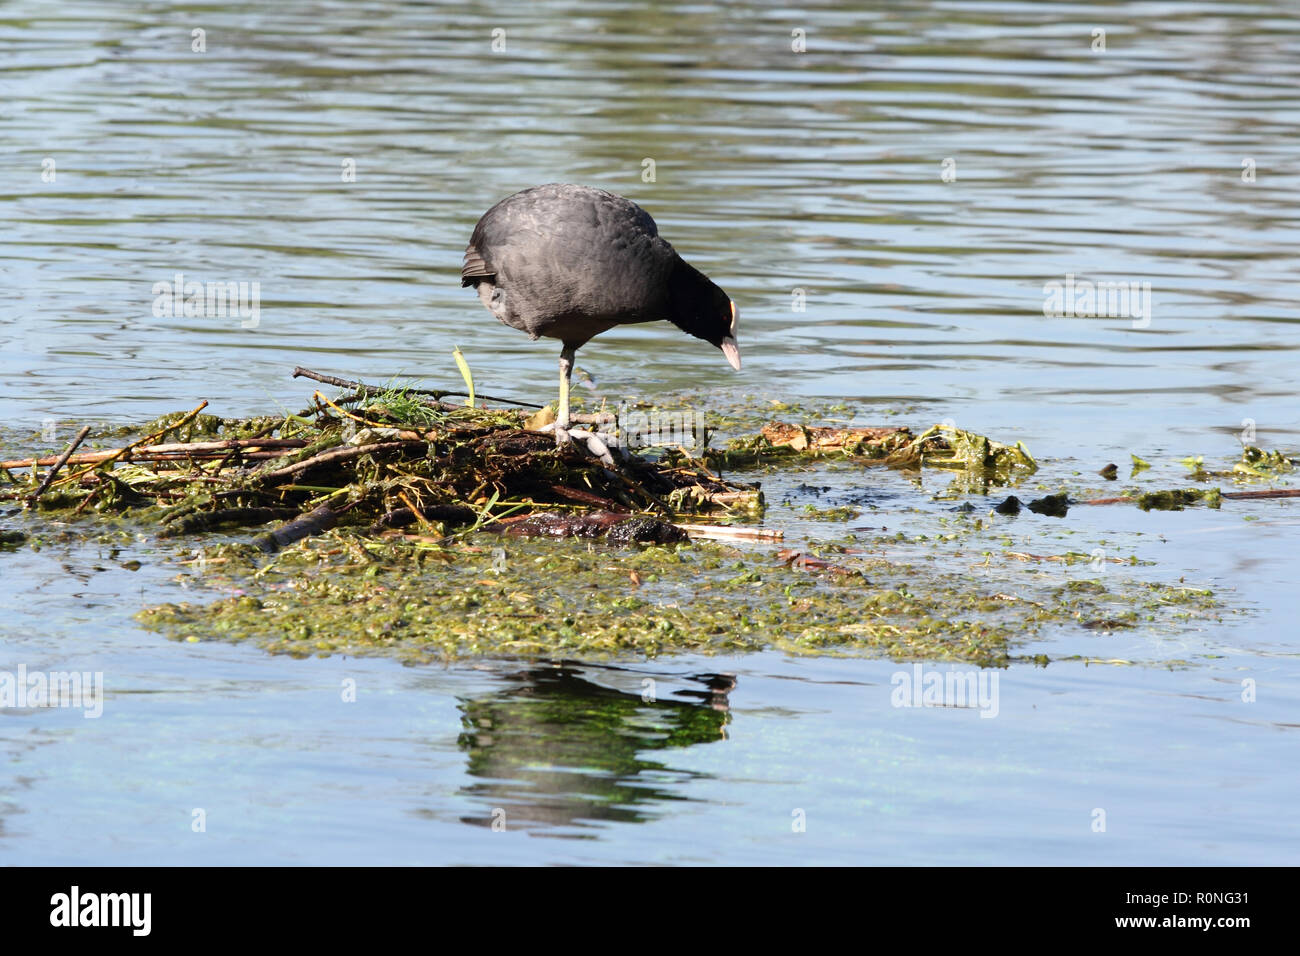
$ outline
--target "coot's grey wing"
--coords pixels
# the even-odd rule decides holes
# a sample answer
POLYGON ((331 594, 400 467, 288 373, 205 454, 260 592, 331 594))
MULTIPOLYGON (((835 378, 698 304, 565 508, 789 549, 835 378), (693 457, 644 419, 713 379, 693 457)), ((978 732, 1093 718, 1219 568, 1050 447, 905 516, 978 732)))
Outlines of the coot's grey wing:
POLYGON ((522 194, 515 194, 497 203, 482 216, 476 225, 464 255, 462 270, 462 287, 477 285, 481 280, 494 278, 498 272, 491 262, 500 258, 509 242, 513 231, 521 225, 517 200, 522 194))
POLYGON ((477 223, 465 252, 462 269, 462 286, 477 285, 480 280, 496 278, 497 262, 514 260, 520 253, 537 244, 539 219, 535 208, 538 204, 536 197, 529 196, 547 187, 536 187, 512 195, 500 201, 488 210, 477 223))
POLYGON ((470 241, 461 278, 466 286, 491 277, 509 315, 508 322, 536 334, 548 334, 546 325, 560 318, 591 317, 593 333, 618 323, 662 318, 664 282, 676 257, 670 245, 659 237, 653 219, 634 203, 601 190, 565 185, 549 185, 527 190, 499 202, 481 219, 470 241))

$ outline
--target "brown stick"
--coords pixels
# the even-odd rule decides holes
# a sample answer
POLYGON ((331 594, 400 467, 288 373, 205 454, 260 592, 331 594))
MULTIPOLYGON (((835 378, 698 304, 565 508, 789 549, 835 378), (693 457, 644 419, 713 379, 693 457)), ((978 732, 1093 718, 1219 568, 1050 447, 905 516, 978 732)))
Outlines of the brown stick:
POLYGON ((202 461, 224 461, 237 454, 241 459, 256 461, 286 458, 290 452, 298 449, 258 450, 241 450, 237 449, 223 455, 221 452, 182 453, 175 452, 160 454, 138 454, 127 456, 122 463, 137 463, 141 464, 152 463, 202 461))
POLYGON ((728 526, 704 525, 676 523, 676 526, 693 537, 702 537, 726 540, 737 538, 759 540, 783 540, 784 534, 783 530, 728 526))
MULTIPOLYGON (((294 367, 293 377, 306 377, 322 383, 344 388, 357 389, 372 397, 382 393, 388 389, 356 381, 352 381, 316 372, 300 367, 294 367)), ((433 396, 435 406, 444 409, 458 409, 465 406, 453 405, 441 402, 442 398, 449 396, 467 396, 467 393, 447 390, 411 388, 407 390, 415 394, 433 396)), ((476 393, 476 398, 529 408, 540 409, 545 406, 513 399, 476 393)), ((584 421, 588 423, 600 423, 612 420, 608 415, 572 415, 570 421, 584 421)))
MULTIPOLYGON (((1300 489, 1271 489, 1264 490, 1241 492, 1220 492, 1220 497, 1224 499, 1242 500, 1273 499, 1300 497, 1300 489)), ((1122 503, 1137 504, 1137 498, 1124 496, 1119 496, 1071 502, 1071 505, 1106 505, 1122 503)))
MULTIPOLYGON (((172 454, 181 455, 197 452, 215 452, 229 449, 262 448, 275 448, 292 449, 304 447, 309 443, 302 439, 230 439, 221 441, 185 443, 171 443, 139 447, 123 460, 142 460, 137 456, 147 456, 172 454)), ((0 461, 0 468, 20 468, 58 464, 65 456, 0 461)), ((96 452, 84 453, 67 459, 64 464, 84 464, 104 461, 118 453, 122 449, 112 449, 96 452)))
POLYGON ((255 538, 254 543, 262 550, 269 553, 277 551, 304 538, 331 529, 337 522, 337 514, 326 505, 322 505, 311 512, 300 516, 276 529, 255 538))
POLYGON ((96 498, 103 486, 103 482, 98 479, 95 487, 82 499, 74 510, 73 515, 80 515, 92 500, 96 498))
POLYGON ((124 447, 102 462, 93 464, 82 470, 59 479, 55 484, 61 484, 79 479, 104 464, 109 464, 130 453, 133 449, 155 441, 159 438, 189 422, 201 412, 209 404, 205 399, 197 407, 175 422, 138 441, 124 447))
POLYGON ((91 425, 84 425, 57 460, 36 489, 27 497, 25 507, 31 507, 50 485, 59 471, 67 462, 75 450, 91 431, 91 425))
POLYGON ((570 488, 560 484, 552 484, 551 491, 562 497, 581 503, 602 508, 612 512, 616 512, 622 510, 620 505, 603 497, 581 489, 570 488))
POLYGON ((332 449, 286 467, 255 476, 262 481, 271 482, 294 476, 317 466, 356 457, 365 454, 401 449, 411 449, 428 443, 416 441, 396 441, 332 449))
POLYGON ((351 388, 360 390, 369 394, 378 393, 382 390, 374 386, 370 386, 360 382, 351 381, 320 373, 300 367, 295 367, 292 374, 294 378, 305 377, 322 383, 344 388, 351 388))
POLYGON ((420 508, 413 503, 404 491, 399 491, 398 496, 415 516, 423 527, 428 528, 430 523, 420 508))
MULTIPOLYGON (((357 381, 352 381, 316 372, 300 367, 295 367, 291 377, 305 377, 322 383, 339 387, 358 390, 370 397, 381 394, 387 389, 357 381)), ((434 396, 435 402, 429 403, 434 407, 446 410, 453 410, 462 407, 445 403, 438 401, 442 396, 450 393, 437 390, 419 389, 408 389, 411 393, 434 396)), ((490 399, 496 401, 501 401, 501 399, 490 399)), ((486 396, 479 397, 490 398, 486 396)))

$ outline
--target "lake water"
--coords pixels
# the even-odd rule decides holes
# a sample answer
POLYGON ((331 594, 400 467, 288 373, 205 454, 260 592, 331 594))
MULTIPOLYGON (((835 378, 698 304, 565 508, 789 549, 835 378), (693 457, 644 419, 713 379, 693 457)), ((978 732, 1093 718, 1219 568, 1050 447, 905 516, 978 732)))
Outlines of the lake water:
MULTIPOLYGON (((582 349, 586 397, 849 402, 862 423, 950 421, 1004 441, 1024 441, 1054 480, 1143 456, 1152 488, 1186 483, 1184 456, 1230 466, 1248 427, 1265 448, 1300 448, 1300 218, 1300 12, 1291 3, 888 3, 867 11, 757 3, 477 4, 342 2, 213 5, 17 2, 0 9, 0 450, 19 448, 53 418, 61 446, 82 422, 138 422, 206 400, 223 416, 303 407, 311 388, 289 376, 295 364, 375 382, 403 372, 434 386, 460 387, 450 351, 463 349, 481 391, 542 402, 554 399, 557 349, 498 325, 459 282, 460 257, 476 218, 496 200, 530 184, 567 180, 605 187, 642 203, 676 247, 739 302, 744 371, 666 325, 614 330, 582 349), (154 285, 180 273, 190 280, 259 283, 259 319, 154 316, 154 285), (1135 317, 1046 316, 1047 283, 1149 282, 1151 307, 1135 317)), ((1294 760, 1300 712, 1295 503, 1271 500, 1168 513, 1094 507, 1069 514, 1070 549, 1132 552, 1151 579, 1213 588, 1230 609, 1216 625, 1050 634, 1024 652, 1143 661, 1135 667, 1062 661, 1001 671, 996 718, 969 708, 891 706, 893 682, 911 663, 762 654, 562 665, 486 660, 437 669, 353 659, 295 660, 239 645, 171 643, 131 619, 143 603, 179 599, 175 550, 146 538, 116 551, 71 541, 0 551, 0 669, 103 671, 104 716, 16 707, 0 711, 0 862, 11 863, 1295 863, 1300 840, 1294 760), (640 700, 646 678, 659 684, 657 703, 640 700), (356 703, 340 704, 343 681, 356 681, 356 703)), ((946 507, 896 475, 870 470, 884 524, 928 527, 946 507)), ((1023 550, 1065 550, 1052 519, 1023 515, 1004 527, 1023 550)), ((774 496, 768 520, 794 537, 817 530, 774 496)))

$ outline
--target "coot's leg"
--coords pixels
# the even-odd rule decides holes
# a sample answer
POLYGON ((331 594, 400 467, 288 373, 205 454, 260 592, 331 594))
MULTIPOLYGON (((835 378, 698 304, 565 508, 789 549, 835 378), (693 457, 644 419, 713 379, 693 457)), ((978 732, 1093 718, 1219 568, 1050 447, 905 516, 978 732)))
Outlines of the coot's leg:
POLYGON ((559 360, 560 378, 560 394, 555 433, 558 444, 563 444, 568 440, 566 432, 569 425, 569 393, 570 379, 575 357, 575 349, 566 344, 563 349, 559 360))

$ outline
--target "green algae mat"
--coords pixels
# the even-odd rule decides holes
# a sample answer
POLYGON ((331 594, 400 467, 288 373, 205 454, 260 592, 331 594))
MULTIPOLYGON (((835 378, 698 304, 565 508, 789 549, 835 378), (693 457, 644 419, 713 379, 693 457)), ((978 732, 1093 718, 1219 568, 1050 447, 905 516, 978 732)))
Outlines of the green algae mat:
MULTIPOLYGON (((1097 478, 1036 496, 1023 493, 1041 466, 1020 443, 1002 443, 946 424, 921 430, 844 422, 783 406, 780 421, 741 407, 708 423, 688 407, 598 409, 580 417, 568 444, 541 432, 553 415, 445 403, 447 394, 350 382, 298 369, 297 373, 343 388, 334 398, 317 391, 302 412, 239 420, 204 414, 205 405, 135 428, 81 433, 62 451, 0 461, 0 497, 27 519, 63 521, 111 537, 148 534, 173 549, 178 572, 193 599, 143 608, 137 619, 173 639, 248 641, 287 654, 385 654, 413 664, 487 656, 586 658, 779 650, 794 654, 869 654, 1003 666, 1015 660, 1049 661, 1042 647, 1056 635, 1205 627, 1226 612, 1218 596, 1193 583, 1145 578, 1136 555, 1060 548, 1047 555, 1016 551, 997 525, 1023 511, 1067 520, 1072 508, 1130 504, 1145 510, 1223 507, 1225 499, 1289 496, 1290 457, 1251 448, 1221 470, 1183 461, 1195 486, 1105 494, 1097 478), (853 489, 865 504, 826 505, 830 488, 853 489), (933 495, 917 490, 923 475, 951 479, 933 495), (1226 491, 1211 483, 1268 484, 1266 488, 1226 491)), ((33 532, 0 528, 2 548, 42 547, 40 526, 33 532)), ((1112 464, 1099 477, 1117 480, 1112 464)))

